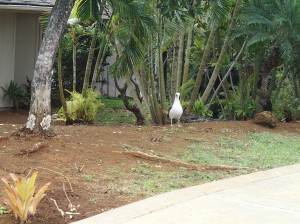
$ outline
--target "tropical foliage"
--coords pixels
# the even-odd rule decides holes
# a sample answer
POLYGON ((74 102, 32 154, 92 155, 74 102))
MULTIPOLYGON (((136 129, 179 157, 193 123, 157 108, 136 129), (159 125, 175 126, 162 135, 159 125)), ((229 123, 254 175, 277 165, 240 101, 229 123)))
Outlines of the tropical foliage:
MULTIPOLYGON (((93 122, 95 118, 97 113, 103 106, 99 98, 99 94, 90 89, 86 89, 86 95, 84 98, 82 94, 75 92, 70 92, 68 93, 72 96, 71 97, 69 101, 67 101, 67 113, 70 119, 74 122, 84 122, 91 123, 93 122)), ((64 120, 66 119, 65 115, 64 110, 63 108, 59 108, 58 115, 60 120, 64 120)))
POLYGON ((20 105, 26 105, 28 102, 27 94, 26 93, 23 89, 22 87, 18 86, 18 84, 16 82, 12 81, 10 81, 9 87, 5 88, 1 86, 0 86, 4 93, 3 96, 3 98, 8 98, 9 102, 11 102, 13 105, 13 109, 18 110, 20 105))
MULTIPOLYGON (((95 89, 97 81, 104 85, 102 74, 104 66, 108 65, 110 75, 114 77, 116 85, 126 108, 135 114, 140 125, 146 122, 150 115, 150 122, 158 124, 166 124, 168 120, 167 114, 176 92, 180 91, 186 114, 193 114, 197 116, 216 116, 225 119, 250 119, 260 110, 272 110, 280 120, 290 114, 295 120, 299 115, 300 81, 298 60, 300 23, 300 0, 261 1, 253 0, 199 0, 195 1, 125 0, 77 0, 68 24, 62 51, 62 58, 63 89, 80 92, 86 98, 86 89, 95 89), (289 112, 283 111, 282 106, 285 99, 289 99, 289 112), (107 61, 108 55, 116 55, 116 62, 107 61), (135 105, 128 106, 128 91, 135 105), (120 79, 125 80, 124 86, 120 86, 120 79)), ((54 78, 53 89, 57 89, 58 83, 54 78)), ((59 72, 55 66, 54 77, 59 72)))

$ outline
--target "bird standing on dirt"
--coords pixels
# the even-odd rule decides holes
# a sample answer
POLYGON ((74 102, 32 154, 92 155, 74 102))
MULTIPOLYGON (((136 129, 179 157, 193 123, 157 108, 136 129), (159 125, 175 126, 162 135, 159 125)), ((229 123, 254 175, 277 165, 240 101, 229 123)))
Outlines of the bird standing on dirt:
POLYGON ((172 107, 169 113, 169 116, 171 120, 171 127, 172 125, 172 121, 174 118, 178 120, 178 126, 180 126, 180 119, 182 115, 183 111, 183 109, 180 103, 179 96, 180 98, 180 93, 177 92, 175 95, 175 99, 172 107))

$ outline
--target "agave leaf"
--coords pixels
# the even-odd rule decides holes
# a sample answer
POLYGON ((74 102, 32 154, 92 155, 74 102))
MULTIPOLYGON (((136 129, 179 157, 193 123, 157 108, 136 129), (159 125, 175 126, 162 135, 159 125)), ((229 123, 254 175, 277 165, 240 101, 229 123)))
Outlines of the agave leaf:
POLYGON ((18 208, 16 208, 18 207, 14 205, 9 199, 5 198, 4 201, 5 204, 10 207, 10 208, 13 212, 14 213, 16 218, 21 216, 21 215, 18 208))
POLYGON ((45 195, 44 192, 45 194, 45 192, 48 188, 51 183, 52 182, 50 182, 46 184, 42 187, 40 189, 36 194, 33 199, 33 200, 29 209, 29 213, 33 215, 35 214, 36 210, 36 208, 38 204, 45 195))
POLYGON ((27 187, 29 191, 32 187, 36 186, 35 185, 35 183, 37 176, 38 172, 37 171, 33 173, 29 179, 28 177, 28 182, 27 187))
POLYGON ((20 178, 19 178, 14 174, 11 173, 10 175, 13 180, 15 185, 17 189, 17 193, 24 202, 24 192, 25 194, 23 187, 22 178, 20 181, 20 178))
POLYGON ((20 211, 21 205, 20 201, 16 199, 12 193, 7 189, 4 189, 4 191, 7 196, 8 197, 4 199, 4 202, 11 208, 15 215, 17 218, 17 216, 21 218, 21 216, 22 216, 20 211))

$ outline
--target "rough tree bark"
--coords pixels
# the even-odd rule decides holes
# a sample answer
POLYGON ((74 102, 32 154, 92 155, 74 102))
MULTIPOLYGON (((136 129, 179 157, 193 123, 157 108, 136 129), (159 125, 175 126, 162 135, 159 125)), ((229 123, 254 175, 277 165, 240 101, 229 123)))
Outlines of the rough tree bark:
POLYGON ((260 69, 261 79, 261 87, 259 91, 257 91, 258 96, 259 98, 258 103, 257 112, 267 111, 271 111, 272 109, 272 104, 270 99, 270 95, 268 90, 269 82, 269 75, 272 70, 281 64, 282 60, 280 56, 280 53, 279 48, 274 48, 272 53, 271 54, 262 64, 260 69))
POLYGON ((52 67, 55 59, 55 55, 59 44, 60 39, 66 26, 68 19, 74 4, 74 0, 57 0, 55 5, 52 11, 50 19, 43 39, 41 45, 35 66, 31 89, 31 99, 30 110, 27 123, 26 123, 25 127, 20 130, 20 133, 31 134, 40 134, 46 136, 52 136, 53 132, 51 128, 51 91, 52 67))

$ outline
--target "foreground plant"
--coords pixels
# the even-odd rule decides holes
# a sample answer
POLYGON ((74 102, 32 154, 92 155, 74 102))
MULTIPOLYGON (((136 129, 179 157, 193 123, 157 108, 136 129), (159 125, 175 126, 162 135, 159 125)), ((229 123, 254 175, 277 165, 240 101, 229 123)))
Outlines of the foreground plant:
POLYGON ((6 178, 1 178, 5 185, 4 191, 7 197, 4 199, 4 203, 9 206, 14 213, 17 220, 22 224, 26 223, 26 221, 36 213, 36 208, 40 201, 45 196, 45 192, 48 188, 51 183, 50 182, 45 185, 35 194, 36 185, 35 184, 38 172, 34 172, 29 178, 23 177, 18 177, 14 174, 10 174, 15 186, 11 185, 6 178))

